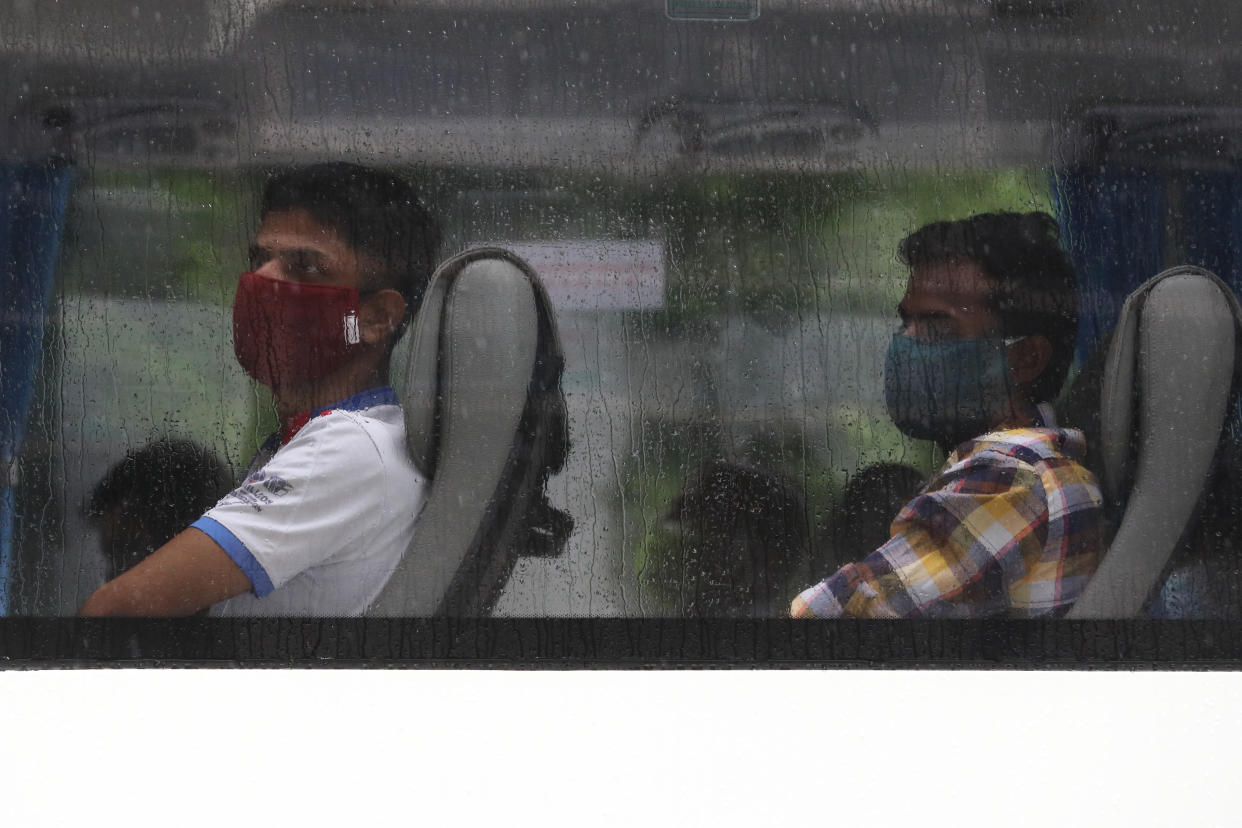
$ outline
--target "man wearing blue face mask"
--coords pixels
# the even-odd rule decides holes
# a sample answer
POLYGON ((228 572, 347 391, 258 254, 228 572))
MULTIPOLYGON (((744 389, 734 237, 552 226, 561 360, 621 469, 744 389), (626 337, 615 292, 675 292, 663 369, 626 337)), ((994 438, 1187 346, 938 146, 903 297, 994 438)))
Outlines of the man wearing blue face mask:
POLYGON ((1086 449, 1081 431, 1056 425, 1049 402, 1060 391, 1071 362, 1077 326, 1076 276, 1059 242, 1056 222, 1045 213, 997 213, 925 226, 902 241, 898 253, 911 270, 905 294, 898 307, 902 325, 891 341, 885 364, 885 398, 891 418, 907 436, 936 441, 949 455, 939 473, 903 508, 892 523, 890 540, 860 562, 849 564, 794 599, 790 612, 795 617, 1054 617, 1065 612, 1080 595, 1102 555, 1102 496, 1093 475, 1081 464, 1086 449))

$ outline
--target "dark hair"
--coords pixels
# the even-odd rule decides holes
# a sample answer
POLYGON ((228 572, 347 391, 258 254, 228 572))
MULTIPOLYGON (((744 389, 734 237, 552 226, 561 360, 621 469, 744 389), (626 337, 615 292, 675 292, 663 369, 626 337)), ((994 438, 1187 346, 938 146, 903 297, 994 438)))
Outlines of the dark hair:
POLYGON ((689 475, 684 487, 675 498, 666 517, 679 531, 684 574, 680 581, 684 613, 693 616, 738 617, 784 616, 789 602, 788 580, 809 555, 809 534, 804 503, 797 486, 780 475, 719 460, 708 462, 689 475))
POLYGON ((964 220, 929 223, 900 242, 899 258, 910 267, 962 259, 974 260, 994 285, 990 302, 1000 319, 1003 336, 1044 335, 1052 344, 1052 356, 1043 373, 1032 384, 1031 392, 1034 402, 1051 401, 1061 389, 1072 361, 1078 325, 1077 280, 1072 263, 1060 244, 1057 222, 1045 212, 1018 213, 983 213, 964 220))
POLYGON ((416 190, 404 180, 384 171, 344 162, 332 162, 291 169, 274 174, 266 184, 261 201, 261 218, 272 212, 305 210, 319 223, 336 231, 349 246, 379 260, 384 267, 379 286, 398 290, 406 300, 406 321, 416 312, 438 258, 442 234, 437 222, 421 204, 416 190))
POLYGON ((226 465, 210 450, 185 439, 165 438, 132 451, 110 468, 93 489, 87 507, 87 516, 96 521, 109 515, 120 517, 134 536, 117 540, 124 541, 103 552, 119 575, 187 527, 213 505, 232 487, 232 474, 226 465))
POLYGON ((926 476, 914 468, 900 463, 886 462, 867 466, 850 475, 841 497, 833 511, 832 531, 835 557, 843 563, 860 559, 886 543, 890 537, 890 525, 900 510, 924 485, 926 476))

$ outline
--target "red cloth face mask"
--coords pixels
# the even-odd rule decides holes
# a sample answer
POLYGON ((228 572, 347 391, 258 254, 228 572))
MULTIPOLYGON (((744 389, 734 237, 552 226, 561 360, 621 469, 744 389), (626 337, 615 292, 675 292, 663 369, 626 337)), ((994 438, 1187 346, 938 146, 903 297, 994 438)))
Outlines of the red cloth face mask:
POLYGON ((240 277, 233 307, 233 331, 235 355, 242 368, 258 382, 273 388, 295 386, 315 381, 344 365, 363 346, 358 323, 359 293, 354 288, 287 281, 248 271, 240 277))

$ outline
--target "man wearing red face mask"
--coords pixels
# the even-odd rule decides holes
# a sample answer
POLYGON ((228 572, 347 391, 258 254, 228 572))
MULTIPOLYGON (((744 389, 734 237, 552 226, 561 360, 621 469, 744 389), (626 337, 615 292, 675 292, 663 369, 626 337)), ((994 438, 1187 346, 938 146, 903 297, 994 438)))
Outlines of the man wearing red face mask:
POLYGON ((392 347, 421 300, 437 256, 440 232, 409 186, 391 175, 350 164, 321 164, 277 175, 265 187, 259 228, 251 248, 251 271, 240 277, 234 308, 234 345, 239 363, 254 379, 272 389, 281 427, 262 447, 242 484, 202 517, 133 569, 99 588, 82 607, 82 615, 162 616, 189 615, 209 607, 212 615, 360 615, 377 595, 409 542, 427 483, 408 457, 402 412, 387 379, 392 347))

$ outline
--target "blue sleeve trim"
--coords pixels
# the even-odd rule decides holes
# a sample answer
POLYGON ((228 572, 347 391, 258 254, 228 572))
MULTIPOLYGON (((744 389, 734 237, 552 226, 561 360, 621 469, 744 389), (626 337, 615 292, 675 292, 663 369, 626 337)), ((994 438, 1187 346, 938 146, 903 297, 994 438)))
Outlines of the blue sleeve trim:
POLYGON ((266 571, 249 550, 231 531, 217 521, 204 515, 190 526, 201 531, 215 541, 242 570, 252 584, 252 589, 256 597, 262 598, 273 591, 274 587, 266 571))

